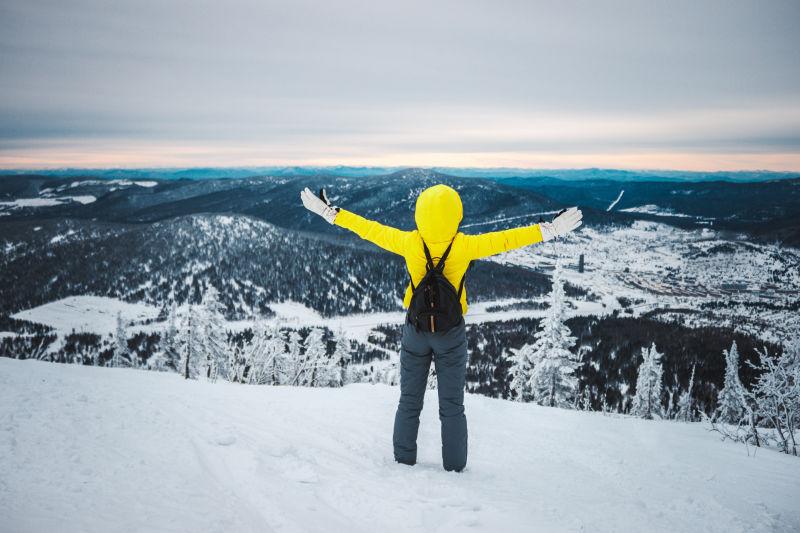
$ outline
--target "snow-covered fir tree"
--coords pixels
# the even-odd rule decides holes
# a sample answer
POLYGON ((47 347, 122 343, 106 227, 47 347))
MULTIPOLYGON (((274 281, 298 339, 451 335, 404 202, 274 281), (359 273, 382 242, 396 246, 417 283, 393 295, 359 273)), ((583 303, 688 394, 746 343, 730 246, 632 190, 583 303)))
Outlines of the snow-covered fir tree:
POLYGON ((346 336, 340 327, 335 336, 335 347, 334 352, 331 357, 331 365, 329 381, 329 386, 342 386, 354 380, 349 374, 351 356, 350 347, 350 341, 346 336))
POLYGON ((217 289, 213 286, 209 286, 205 292, 200 306, 196 308, 196 319, 201 335, 201 347, 202 351, 201 364, 202 369, 201 376, 211 381, 215 381, 218 376, 227 377, 230 347, 227 342, 227 333, 224 320, 224 307, 220 301, 217 289))
POLYGON ((133 360, 128 348, 127 341, 126 325, 122 317, 121 313, 117 313, 113 355, 110 362, 110 366, 117 367, 127 366, 133 360))
POLYGON ((533 359, 535 351, 535 344, 526 344, 518 349, 511 349, 511 365, 509 371, 511 375, 510 389, 513 393, 513 397, 516 401, 525 402, 533 401, 533 395, 531 383, 531 379, 533 368, 533 359))
POLYGON ((696 365, 693 365, 690 380, 687 389, 681 393, 678 402, 678 411, 676 417, 679 420, 690 422, 695 420, 693 399, 692 397, 696 365))
POLYGON ((531 345, 525 346, 518 351, 512 363, 512 389, 521 400, 525 401, 530 398, 542 405, 567 408, 573 408, 577 387, 577 379, 575 372, 579 365, 579 357, 571 351, 576 339, 565 324, 566 316, 565 295, 560 262, 557 262, 552 278, 552 290, 549 297, 549 309, 543 319, 531 345))
POLYGON ((746 400, 746 392, 744 387, 739 378, 739 355, 737 346, 734 340, 729 350, 723 352, 726 360, 724 383, 723 389, 719 392, 717 406, 715 413, 715 421, 723 423, 738 424, 745 416, 747 411, 746 400))
POLYGON ((642 354, 643 360, 638 369, 635 395, 632 401, 631 413, 646 419, 659 418, 663 417, 663 409, 661 401, 663 382, 662 384, 663 370, 661 360, 662 354, 658 352, 654 342, 650 348, 642 348, 642 354))
POLYGON ((147 368, 157 371, 179 371, 179 367, 180 353, 178 320, 176 307, 173 303, 168 314, 165 328, 161 335, 161 350, 152 355, 147 361, 147 368))
POLYGON ((188 310, 180 322, 181 324, 178 337, 179 352, 180 356, 179 365, 179 371, 185 379, 197 379, 200 374, 200 359, 203 355, 203 344, 200 330, 195 315, 195 310, 198 306, 189 306, 188 310))

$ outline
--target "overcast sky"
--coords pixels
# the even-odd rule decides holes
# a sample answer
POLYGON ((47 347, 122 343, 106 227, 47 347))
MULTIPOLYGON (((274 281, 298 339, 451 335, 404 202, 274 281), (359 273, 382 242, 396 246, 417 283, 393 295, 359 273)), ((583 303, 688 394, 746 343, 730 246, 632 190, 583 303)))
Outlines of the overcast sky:
POLYGON ((639 168, 800 170, 800 3, 796 1, 520 1, 288 1, 0 0, 0 163, 1 167, 352 164, 427 166, 608 167, 639 168))

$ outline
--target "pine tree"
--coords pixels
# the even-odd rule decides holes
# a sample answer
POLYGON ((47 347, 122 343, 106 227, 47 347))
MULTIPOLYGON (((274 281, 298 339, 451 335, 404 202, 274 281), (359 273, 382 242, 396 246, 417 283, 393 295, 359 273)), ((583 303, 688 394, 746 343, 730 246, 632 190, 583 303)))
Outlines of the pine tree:
POLYGON ((715 420, 722 423, 737 424, 745 417, 747 411, 745 398, 746 392, 744 387, 739 378, 739 359, 738 348, 734 340, 729 351, 724 351, 726 362, 724 385, 718 396, 717 407, 715 413, 715 420))
POLYGON ((695 420, 692 394, 693 390, 696 364, 693 367, 687 390, 684 391, 679 398, 678 403, 678 408, 677 419, 682 420, 686 422, 690 422, 695 420))
POLYGON ((164 369, 169 369, 178 370, 180 355, 178 320, 178 312, 175 304, 173 303, 170 309, 167 321, 167 326, 164 332, 163 351, 163 365, 164 369))
POLYGON ((210 381, 216 381, 218 376, 229 377, 228 367, 230 347, 228 345, 223 313, 224 307, 219 299, 219 293, 214 286, 210 286, 204 293, 201 305, 197 308, 196 317, 201 335, 201 346, 202 351, 201 364, 202 369, 201 376, 210 381))
POLYGON ((663 370, 661 360, 662 354, 658 352, 654 342, 649 349, 642 348, 643 363, 639 366, 636 387, 636 392, 632 402, 631 413, 646 419, 663 416, 663 409, 661 403, 663 370))
POLYGON ((509 386, 514 395, 513 397, 516 401, 527 402, 533 401, 533 393, 531 385, 531 378, 533 370, 533 359, 535 351, 535 344, 525 344, 519 349, 511 349, 511 365, 509 371, 512 377, 511 381, 509 386))
POLYGON ((115 367, 127 366, 129 357, 132 363, 133 361, 132 357, 129 353, 127 342, 127 337, 125 323, 120 312, 118 312, 116 320, 115 345, 113 354, 110 366, 115 367))
POLYGON ((202 353, 202 343, 201 334, 195 316, 195 310, 197 306, 191 305, 182 321, 178 337, 179 355, 180 353, 179 371, 185 379, 193 378, 197 379, 200 373, 199 366, 200 357, 202 353))
POLYGON ((337 332, 335 338, 335 348, 331 358, 328 381, 330 386, 342 386, 352 381, 352 379, 349 374, 349 363, 351 359, 350 346, 350 341, 345 335, 341 327, 337 332))
POLYGON ((541 321, 540 329, 534 336, 534 342, 529 346, 523 346, 516 354, 512 369, 512 388, 523 402, 531 398, 539 404, 553 407, 572 408, 577 388, 577 379, 575 373, 579 365, 578 357, 570 351, 576 340, 565 323, 566 318, 565 297, 561 266, 557 262, 552 279, 552 289, 549 299, 550 306, 546 315, 541 321))

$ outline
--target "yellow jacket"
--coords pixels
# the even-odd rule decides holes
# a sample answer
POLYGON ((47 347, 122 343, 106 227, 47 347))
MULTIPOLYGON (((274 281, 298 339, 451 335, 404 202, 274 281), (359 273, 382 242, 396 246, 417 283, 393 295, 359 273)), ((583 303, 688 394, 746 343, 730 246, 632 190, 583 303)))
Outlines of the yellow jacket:
MULTIPOLYGON (((523 227, 477 235, 467 235, 457 231, 463 216, 461 199, 456 191, 448 186, 439 184, 424 190, 417 199, 415 210, 416 231, 404 231, 369 220, 341 208, 335 219, 335 224, 352 231, 360 237, 373 243, 384 249, 404 257, 407 267, 415 286, 419 283, 426 272, 426 260, 423 248, 423 238, 429 249, 435 265, 452 239, 451 250, 445 262, 444 275, 457 288, 471 261, 493 255, 542 241, 542 235, 538 224, 523 227)), ((409 306, 412 293, 411 284, 406 287, 403 303, 405 308, 409 306)), ((462 313, 467 314, 466 287, 461 296, 462 313)))

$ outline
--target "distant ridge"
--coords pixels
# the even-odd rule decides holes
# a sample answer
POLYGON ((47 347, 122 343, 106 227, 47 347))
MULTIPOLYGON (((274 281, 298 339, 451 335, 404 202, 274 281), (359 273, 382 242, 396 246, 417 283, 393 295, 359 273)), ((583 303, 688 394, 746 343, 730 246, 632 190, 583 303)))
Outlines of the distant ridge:
POLYGON ((267 176, 287 177, 294 176, 328 176, 351 177, 382 176, 395 174, 399 177, 407 175, 415 176, 440 174, 462 177, 495 178, 551 178, 570 181, 603 180, 627 182, 636 181, 695 181, 759 182, 800 177, 800 172, 777 172, 762 170, 727 171, 711 172, 696 172, 673 170, 635 170, 592 168, 578 169, 553 169, 433 167, 427 168, 407 167, 339 166, 286 166, 240 167, 136 168, 89 169, 85 168, 0 170, 0 176, 17 175, 35 175, 60 178, 88 176, 109 179, 225 179, 267 176))

